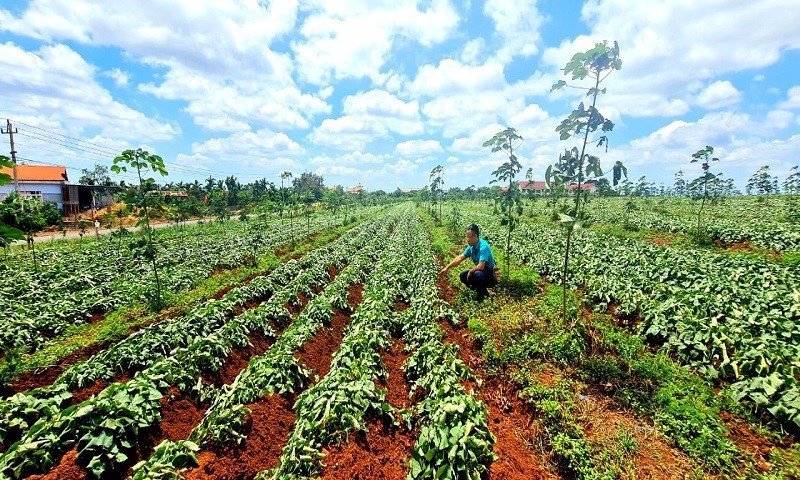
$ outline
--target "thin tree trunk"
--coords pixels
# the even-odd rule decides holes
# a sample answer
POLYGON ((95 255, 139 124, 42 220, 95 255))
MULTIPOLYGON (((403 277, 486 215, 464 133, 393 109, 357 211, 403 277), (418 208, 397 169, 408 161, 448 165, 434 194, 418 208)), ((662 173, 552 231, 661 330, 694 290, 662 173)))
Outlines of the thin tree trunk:
POLYGON ((152 265, 156 282, 156 304, 158 309, 161 309, 162 305, 161 304, 161 300, 160 296, 161 292, 161 287, 160 280, 156 263, 156 259, 154 256, 151 260, 152 265))
POLYGON ((29 238, 31 239, 30 244, 31 245, 34 262, 35 272, 38 273, 38 262, 35 249, 35 243, 32 236, 29 238))
POLYGON ((565 322, 567 321, 567 272, 570 250, 572 231, 572 229, 568 229, 567 234, 565 252, 562 276, 562 285, 563 289, 562 294, 562 315, 565 322))

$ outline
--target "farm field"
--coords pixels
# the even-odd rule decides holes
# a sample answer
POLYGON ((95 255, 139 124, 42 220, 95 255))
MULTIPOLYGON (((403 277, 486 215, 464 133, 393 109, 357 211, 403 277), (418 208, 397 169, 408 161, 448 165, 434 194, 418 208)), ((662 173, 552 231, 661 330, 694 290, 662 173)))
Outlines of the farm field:
MULTIPOLYGON (((433 219, 426 210, 406 203, 386 209, 373 209, 348 224, 324 215, 289 230, 287 225, 250 225, 239 221, 203 229, 217 229, 190 244, 191 230, 160 234, 169 284, 177 293, 193 287, 185 277, 202 278, 247 262, 246 256, 272 256, 296 237, 313 238, 329 230, 341 231, 206 296, 177 314, 163 317, 83 358, 65 359, 57 376, 31 389, 13 381, 0 405, 0 478, 212 478, 375 478, 398 479, 449 478, 527 479, 532 478, 798 478, 800 467, 798 386, 800 275, 792 260, 791 227, 784 248, 764 244, 742 253, 720 245, 701 248, 678 243, 666 245, 589 229, 578 234, 567 305, 577 322, 561 318, 560 259, 564 234, 535 209, 516 229, 506 250, 506 229, 484 204, 454 204, 452 218, 433 219), (507 276, 488 302, 479 303, 459 284, 457 272, 440 276, 440 267, 464 248, 462 225, 479 222, 507 276)), ((42 319, 6 347, 28 358, 69 334, 71 328, 143 295, 149 272, 118 267, 113 239, 103 242, 56 245, 41 252, 42 277, 30 271, 2 288, 48 279, 42 290, 64 288, 61 294, 31 296, 5 306, 16 329, 30 318, 42 319), (103 272, 104 277, 74 278, 64 259, 103 272), (64 315, 50 304, 65 297, 64 315), (97 298, 117 299, 98 306, 97 298)), ((8 271, 22 270, 23 258, 11 257, 8 271)), ((668 204, 663 211, 684 211, 680 204, 668 204)), ((616 217, 598 219, 598 223, 620 223, 616 217)))

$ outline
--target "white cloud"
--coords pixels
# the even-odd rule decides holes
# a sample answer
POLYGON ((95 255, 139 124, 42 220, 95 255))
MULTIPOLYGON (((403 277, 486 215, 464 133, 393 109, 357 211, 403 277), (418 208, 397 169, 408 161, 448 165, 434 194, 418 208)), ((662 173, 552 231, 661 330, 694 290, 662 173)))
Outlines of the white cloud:
POLYGON ((451 36, 459 21, 458 15, 448 0, 432 0, 424 10, 420 10, 416 1, 406 0, 383 4, 371 2, 351 1, 332 2, 320 0, 309 2, 311 12, 299 30, 305 40, 293 42, 292 46, 301 78, 313 84, 324 84, 336 79, 369 77, 380 84, 381 70, 388 58, 394 42, 401 38, 428 47, 443 41, 451 36))
POLYGON ((711 84, 699 94, 696 99, 696 103, 702 107, 708 109, 717 109, 734 105, 740 102, 742 97, 742 93, 734 87, 732 83, 727 81, 718 81, 711 84))
POLYGON ((786 128, 790 126, 795 117, 795 116, 792 112, 784 110, 773 110, 768 113, 765 124, 766 127, 780 130, 786 128))
POLYGON ((181 134, 180 126, 159 122, 115 100, 95 79, 96 68, 88 63, 76 52, 64 45, 48 45, 35 52, 26 51, 12 43, 0 44, 0 71, 4 72, 0 77, 0 103, 7 106, 9 115, 29 116, 31 112, 36 112, 36 125, 48 124, 55 129, 82 135, 88 130, 95 130, 99 136, 117 139, 118 144, 172 139, 181 134))
POLYGON ((506 87, 506 83, 503 71, 503 65, 499 63, 490 63, 477 66, 465 65, 451 59, 443 59, 438 66, 426 65, 420 68, 413 82, 409 85, 409 89, 412 94, 433 97, 471 93, 475 94, 490 91, 502 90, 506 87))
POLYGON ((503 43, 494 56, 499 62, 505 64, 518 55, 528 57, 538 53, 539 49, 537 44, 542 41, 539 31, 545 19, 539 12, 536 6, 538 0, 487 0, 484 5, 483 12, 495 22, 495 35, 501 38, 503 43))
POLYGON ((388 155, 378 155, 370 153, 364 153, 358 151, 334 157, 324 155, 312 157, 309 161, 309 165, 330 167, 338 165, 357 167, 361 165, 382 165, 393 158, 388 155))
POLYGON ((197 73, 174 68, 166 76, 161 85, 145 84, 139 87, 140 91, 165 99, 179 99, 188 101, 187 111, 193 116, 195 123, 211 130, 234 131, 245 131, 250 129, 251 125, 264 126, 275 129, 294 128, 304 129, 310 127, 310 120, 316 115, 330 113, 331 107, 322 99, 311 94, 302 92, 295 86, 250 85, 246 83, 234 84, 227 82, 217 82, 197 73))
POLYGON ((393 133, 404 135, 415 135, 423 132, 423 124, 416 101, 406 102, 383 90, 371 90, 346 97, 343 101, 343 115, 338 118, 326 118, 308 137, 314 144, 345 150, 361 150, 377 139, 386 137, 393 133))
POLYGON ((222 160, 231 156, 256 157, 271 157, 281 155, 299 155, 305 152, 304 148, 283 133, 277 133, 267 130, 262 130, 255 132, 239 132, 224 138, 212 138, 201 143, 192 144, 192 152, 207 156, 214 156, 222 160))
POLYGON ((483 57, 486 46, 484 39, 479 37, 480 38, 472 39, 465 43, 461 51, 460 58, 461 62, 468 65, 475 65, 479 63, 483 57))
POLYGON ((128 73, 124 72, 118 68, 115 68, 105 73, 107 76, 113 79, 117 87, 124 87, 128 85, 130 77, 128 73))
POLYGON ((800 86, 794 86, 789 89, 787 95, 787 100, 779 104, 779 108, 784 109, 800 109, 800 86))
POLYGON ((372 122, 366 119, 350 116, 344 116, 336 119, 326 119, 307 137, 310 141, 318 145, 344 150, 364 150, 368 144, 379 138, 387 136, 389 131, 383 124, 372 122))
POLYGON ((370 91, 346 97, 343 102, 345 115, 361 118, 383 124, 387 130, 404 135, 411 135, 421 133, 424 129, 419 113, 419 107, 417 101, 405 102, 385 90, 370 90, 370 91))
POLYGON ((420 186, 415 179, 421 167, 413 161, 402 159, 396 159, 390 155, 377 155, 356 151, 356 152, 334 157, 326 156, 319 156, 312 159, 309 164, 317 167, 314 173, 324 176, 326 185, 339 185, 352 186, 359 183, 371 190, 382 189, 391 191, 398 187, 403 188, 416 187, 420 186))
POLYGON ((784 49, 800 47, 800 30, 794 17, 785 13, 796 8, 794 0, 770 0, 751 2, 744 0, 685 3, 663 2, 657 5, 633 0, 590 0, 583 5, 582 16, 591 29, 590 35, 581 35, 543 53, 543 60, 554 69, 563 67, 574 53, 584 51, 603 39, 619 41, 622 70, 613 74, 606 83, 609 93, 605 100, 607 105, 613 105, 626 115, 671 116, 679 114, 676 102, 687 103, 693 100, 697 81, 707 81, 725 73, 763 67, 776 63, 784 49), (661 112, 656 105, 672 105, 670 109, 661 112), (759 25, 770 25, 766 29, 753 27, 756 18, 759 25), (642 113, 641 104, 651 106, 642 113))
POLYGON ((250 75, 254 78, 286 79, 288 72, 280 71, 282 64, 274 62, 274 56, 267 47, 274 39, 293 31, 297 13, 297 0, 264 3, 257 0, 222 0, 200 3, 190 0, 174 0, 145 8, 136 0, 121 0, 100 3, 90 0, 32 0, 19 18, 0 9, 0 28, 48 42, 62 40, 72 41, 100 46, 111 45, 118 46, 128 53, 154 64, 180 67, 201 72, 210 77, 227 78, 234 72, 240 76, 250 75))
POLYGON ((434 153, 442 152, 443 150, 439 142, 435 140, 423 140, 417 139, 403 142, 396 144, 395 151, 402 156, 419 156, 428 155, 434 153))

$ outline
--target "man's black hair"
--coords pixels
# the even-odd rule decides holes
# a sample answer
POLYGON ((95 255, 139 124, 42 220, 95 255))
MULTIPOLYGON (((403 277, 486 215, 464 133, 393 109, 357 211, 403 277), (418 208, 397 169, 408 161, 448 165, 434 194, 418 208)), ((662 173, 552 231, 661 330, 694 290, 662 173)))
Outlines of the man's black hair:
POLYGON ((477 237, 478 236, 480 235, 480 231, 479 227, 475 224, 473 223, 468 226, 467 229, 474 233, 477 237))

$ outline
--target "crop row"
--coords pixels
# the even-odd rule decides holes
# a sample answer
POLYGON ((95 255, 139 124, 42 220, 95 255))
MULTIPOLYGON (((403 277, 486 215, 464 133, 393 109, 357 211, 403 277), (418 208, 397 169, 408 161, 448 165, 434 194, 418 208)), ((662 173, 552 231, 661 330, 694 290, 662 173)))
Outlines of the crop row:
MULTIPOLYGON (((719 208, 711 208, 701 218, 701 225, 704 232, 712 239, 727 244, 748 242, 756 246, 780 252, 787 250, 800 250, 800 229, 797 224, 776 221, 763 218, 748 218, 726 217, 715 211, 719 208)), ((628 224, 640 229, 654 229, 662 232, 688 234, 697 230, 697 215, 689 214, 672 214, 663 209, 649 209, 635 206, 633 211, 627 212, 624 206, 613 206, 607 202, 597 201, 588 205, 589 219, 594 222, 612 223, 621 225, 628 224)))
MULTIPOLYGON (((297 298, 299 292, 313 297, 313 290, 328 278, 327 265, 346 261, 347 257, 358 248, 358 244, 376 233, 368 229, 362 229, 361 234, 344 241, 337 248, 323 248, 308 256, 307 269, 300 271, 294 280, 288 282, 285 287, 273 290, 270 300, 255 309, 245 311, 206 336, 194 337, 187 345, 156 356, 156 360, 144 360, 150 364, 130 381, 122 384, 113 384, 98 395, 76 406, 59 411, 60 405, 49 404, 50 412, 39 412, 38 419, 18 442, 12 445, 0 459, 0 472, 15 479, 28 470, 51 466, 53 459, 72 443, 78 441, 79 459, 96 475, 125 460, 139 429, 153 424, 159 420, 158 408, 161 395, 169 386, 176 385, 184 391, 200 390, 201 397, 211 395, 198 379, 201 372, 218 369, 232 348, 247 345, 249 332, 255 329, 265 335, 274 334, 269 324, 287 316, 284 304, 297 298), (57 411, 52 416, 45 415, 57 411)), ((62 399, 64 390, 72 377, 66 371, 64 382, 58 382, 48 393, 57 395, 43 398, 28 395, 43 404, 48 400, 62 399)), ((4 418, 13 421, 20 418, 19 407, 25 407, 17 395, 5 403, 4 418)), ((263 291, 235 306, 228 298, 216 303, 226 304, 229 312, 267 293, 263 291)), ((142 336, 160 341, 165 337, 146 334, 142 336)), ((127 349, 111 349, 125 356, 127 349)), ((93 365, 96 359, 90 359, 86 364, 93 365)), ((183 322, 177 321, 177 325, 184 326, 183 322)))
MULTIPOLYGON (((136 258, 127 248, 119 248, 120 241, 109 236, 101 241, 63 244, 39 251, 41 266, 38 272, 22 265, 31 263, 28 257, 18 253, 17 261, 9 261, 10 268, 0 281, 0 354, 11 348, 21 348, 28 351, 37 349, 50 338, 60 335, 71 325, 89 320, 93 315, 105 313, 130 302, 145 299, 154 288, 150 266, 136 258)), ((321 230, 338 219, 317 216, 312 223, 297 222, 292 229, 280 227, 277 220, 255 223, 245 229, 240 222, 197 226, 184 229, 173 228, 158 231, 158 265, 163 282, 172 292, 190 288, 219 268, 232 268, 243 264, 247 258, 286 243, 292 238, 308 235, 321 230)))
POLYGON ((195 453, 200 446, 222 445, 243 440, 241 430, 248 412, 246 405, 268 394, 283 394, 296 391, 309 384, 311 372, 298 362, 293 353, 315 335, 321 326, 330 322, 334 308, 350 309, 347 299, 348 287, 363 281, 366 272, 380 254, 382 245, 381 239, 386 237, 386 224, 371 239, 349 257, 349 262, 321 294, 311 299, 300 314, 283 332, 272 347, 262 356, 252 359, 231 384, 223 387, 214 397, 201 423, 195 427, 187 439, 174 442, 168 440, 157 446, 152 457, 134 466, 133 479, 149 479, 172 478, 176 470, 197 463, 195 453))
MULTIPOLYGON (((730 387, 738 399, 747 399, 766 409, 782 422, 800 425, 800 273, 793 267, 761 259, 684 250, 580 231, 576 236, 568 276, 572 287, 584 287, 591 303, 601 312, 611 308, 618 315, 639 317, 638 329, 642 335, 662 341, 665 347, 711 379, 720 378, 732 383, 730 387)), ((557 228, 539 224, 523 224, 513 233, 512 254, 554 282, 561 282, 565 236, 557 228)), ((505 238, 505 231, 493 218, 484 215, 480 220, 486 227, 487 236, 498 241, 505 238)))
POLYGON ((256 476, 263 479, 285 479, 308 478, 318 475, 324 447, 347 439, 352 431, 367 431, 367 418, 395 422, 398 416, 404 417, 410 429, 420 432, 412 452, 408 478, 477 479, 494 457, 492 451, 494 440, 486 423, 486 406, 465 392, 459 381, 468 371, 457 355, 457 347, 446 347, 440 342, 444 332, 435 323, 448 310, 438 298, 435 283, 438 269, 427 237, 418 218, 407 212, 394 229, 393 240, 371 274, 365 287, 364 298, 348 325, 344 338, 331 363, 331 370, 323 380, 301 394, 295 406, 297 421, 277 466, 256 476), (409 343, 407 348, 414 352, 403 368, 414 389, 421 388, 426 397, 408 412, 399 412, 386 402, 386 392, 376 386, 375 380, 387 376, 379 351, 388 349, 392 332, 402 334, 409 343), (398 299, 411 305, 402 313, 392 310, 398 299))
POLYGON ((159 445, 151 458, 135 467, 133 479, 176 478, 180 469, 196 462, 195 453, 200 445, 225 444, 244 439, 240 433, 246 411, 244 406, 266 394, 294 392, 308 384, 308 373, 297 361, 292 353, 312 337, 319 327, 330 318, 332 308, 345 306, 346 285, 365 280, 363 299, 351 317, 341 344, 333 357, 329 373, 320 381, 301 393, 295 405, 296 421, 277 466, 260 474, 258 478, 288 479, 307 478, 319 475, 325 446, 345 440, 352 431, 366 431, 368 420, 380 419, 393 424, 403 417, 409 428, 419 433, 409 468, 408 478, 477 478, 494 457, 492 447, 494 441, 486 423, 486 407, 465 391, 460 381, 471 374, 458 357, 458 346, 442 344, 444 332, 435 322, 444 316, 455 318, 453 313, 438 297, 436 286, 438 267, 420 220, 407 211, 401 211, 392 225, 392 235, 383 235, 352 258, 351 262, 321 294, 312 300, 263 357, 252 360, 231 385, 221 390, 203 419, 187 440, 175 442, 166 441, 159 445), (411 410, 400 412, 386 402, 386 394, 374 381, 387 375, 379 351, 388 348, 392 334, 402 336, 412 354, 404 368, 406 377, 412 385, 412 391, 421 390, 426 398, 411 410), (408 308, 401 312, 394 309, 397 301, 408 302, 408 308))

